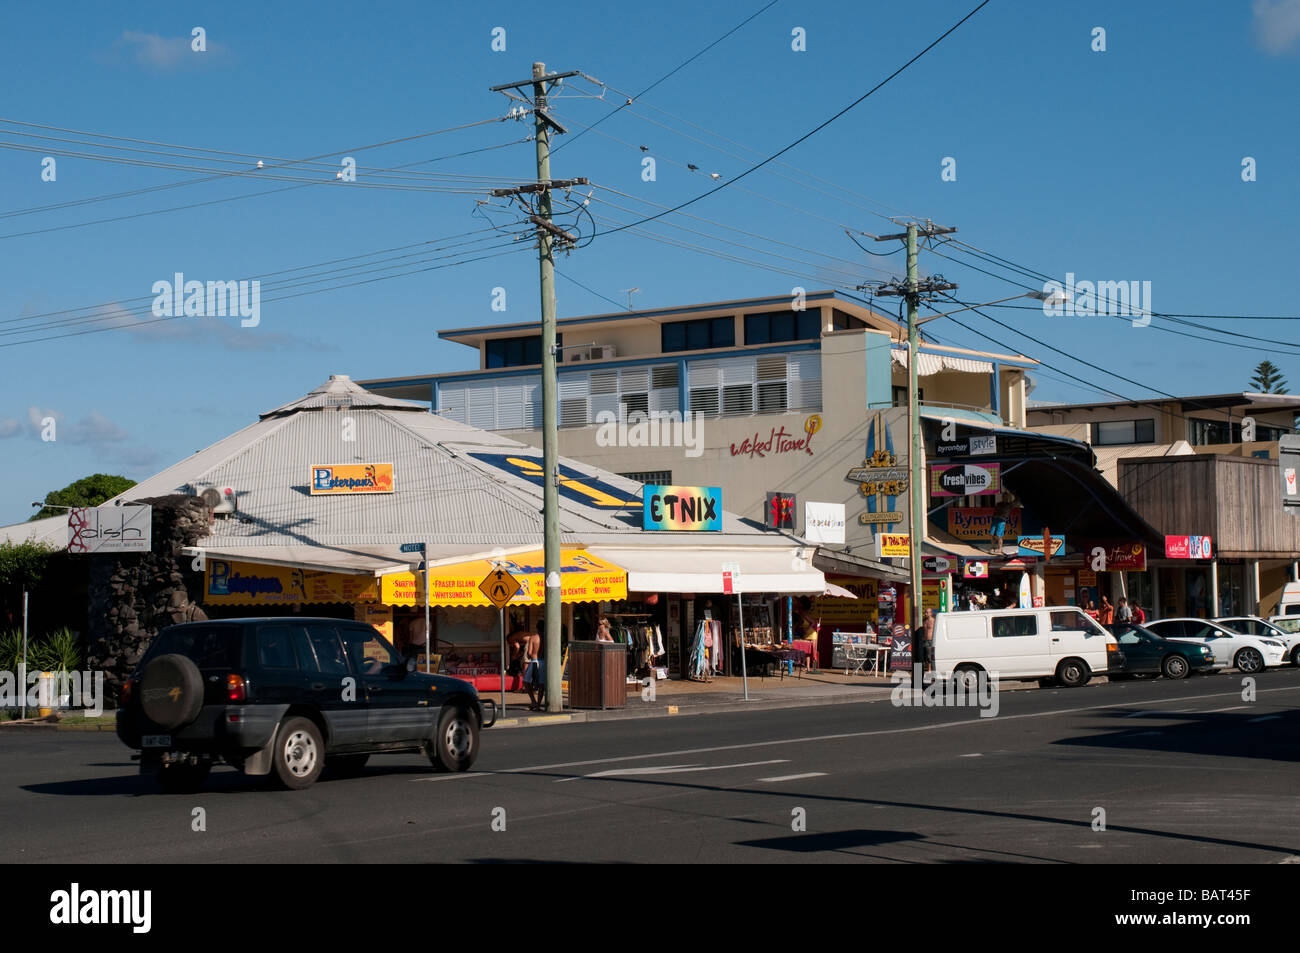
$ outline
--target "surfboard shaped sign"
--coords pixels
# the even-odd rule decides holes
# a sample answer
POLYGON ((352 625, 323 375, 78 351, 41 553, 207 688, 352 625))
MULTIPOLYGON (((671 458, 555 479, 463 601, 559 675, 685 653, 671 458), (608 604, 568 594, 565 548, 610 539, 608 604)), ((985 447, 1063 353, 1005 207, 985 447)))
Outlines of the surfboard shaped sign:
MULTIPOLYGON (((1044 552, 1044 536, 1018 536, 1018 555, 1027 556, 1042 556, 1044 552)), ((1052 557, 1059 555, 1065 550, 1065 536, 1051 535, 1051 551, 1048 555, 1052 557)))
POLYGON ((977 465, 966 464, 964 465, 937 465, 930 467, 930 496, 957 496, 1001 493, 1000 464, 977 465))

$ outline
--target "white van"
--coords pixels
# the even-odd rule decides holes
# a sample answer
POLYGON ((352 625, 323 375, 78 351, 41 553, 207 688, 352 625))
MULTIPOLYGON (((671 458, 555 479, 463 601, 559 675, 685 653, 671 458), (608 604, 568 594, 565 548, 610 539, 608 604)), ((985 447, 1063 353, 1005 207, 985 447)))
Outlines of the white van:
POLYGON ((1279 616, 1293 616, 1300 615, 1300 582, 1286 582, 1275 613, 1279 616))
POLYGON ((1083 685, 1094 675, 1121 670, 1123 660, 1115 637, 1077 607, 1045 607, 1025 609, 1009 609, 938 613, 934 631, 935 671, 939 678, 948 679, 956 675, 984 671, 999 678, 1053 680, 1069 688, 1083 685))

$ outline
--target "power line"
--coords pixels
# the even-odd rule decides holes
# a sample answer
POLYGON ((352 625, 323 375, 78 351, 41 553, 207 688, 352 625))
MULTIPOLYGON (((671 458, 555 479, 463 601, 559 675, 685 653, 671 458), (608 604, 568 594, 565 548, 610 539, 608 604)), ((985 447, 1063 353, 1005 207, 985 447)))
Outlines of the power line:
MULTIPOLYGON (((626 103, 600 119, 595 125, 598 125, 619 112, 625 106, 631 105, 633 101, 648 93, 692 62, 705 54, 767 10, 776 4, 780 0, 771 0, 769 2, 722 35, 657 79, 633 97, 629 97, 626 103)), ((552 155, 583 136, 587 129, 555 147, 552 151, 552 155)))
POLYGON ((710 190, 667 210, 633 223, 596 235, 609 234, 652 221, 693 204, 723 189, 758 170, 808 139, 843 116, 899 75, 924 56, 988 4, 991 0, 982 0, 979 4, 937 38, 883 80, 845 107, 806 133, 776 152, 732 178, 710 190))
POLYGON ((631 308, 590 288, 581 282, 556 268, 555 273, 581 288, 591 294, 604 300, 616 306, 621 310, 631 312, 631 308))

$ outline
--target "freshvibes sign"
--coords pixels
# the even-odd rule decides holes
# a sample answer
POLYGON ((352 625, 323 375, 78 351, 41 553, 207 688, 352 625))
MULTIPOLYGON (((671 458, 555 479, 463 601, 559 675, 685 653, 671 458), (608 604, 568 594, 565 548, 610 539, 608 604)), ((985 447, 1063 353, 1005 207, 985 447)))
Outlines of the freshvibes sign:
POLYGON ((965 465, 935 465, 930 468, 930 496, 956 496, 986 494, 995 494, 1001 491, 999 463, 980 466, 969 464, 965 465))

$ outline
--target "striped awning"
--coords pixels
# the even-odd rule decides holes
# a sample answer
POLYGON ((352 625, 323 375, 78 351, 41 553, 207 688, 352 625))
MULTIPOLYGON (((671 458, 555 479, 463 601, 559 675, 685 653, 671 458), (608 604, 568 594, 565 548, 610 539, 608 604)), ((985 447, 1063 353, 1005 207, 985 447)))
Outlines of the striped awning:
MULTIPOLYGON (((991 362, 931 353, 921 352, 918 356, 917 376, 931 376, 945 371, 967 373, 993 374, 993 366, 991 362)), ((893 363, 906 369, 908 362, 908 352, 906 348, 896 348, 891 351, 893 363)))

